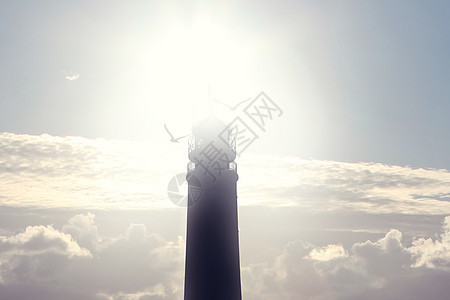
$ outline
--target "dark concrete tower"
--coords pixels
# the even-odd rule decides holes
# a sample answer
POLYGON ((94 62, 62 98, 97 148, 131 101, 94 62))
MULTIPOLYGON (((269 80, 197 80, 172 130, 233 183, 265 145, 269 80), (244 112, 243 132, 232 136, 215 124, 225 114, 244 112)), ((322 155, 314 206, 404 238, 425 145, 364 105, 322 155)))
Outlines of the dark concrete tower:
POLYGON ((189 159, 187 179, 189 185, 188 198, 186 252, 185 279, 185 300, 241 300, 241 289, 239 251, 237 200, 237 169, 234 160, 236 156, 235 138, 223 123, 214 118, 210 117, 193 128, 193 135, 189 143, 189 159))

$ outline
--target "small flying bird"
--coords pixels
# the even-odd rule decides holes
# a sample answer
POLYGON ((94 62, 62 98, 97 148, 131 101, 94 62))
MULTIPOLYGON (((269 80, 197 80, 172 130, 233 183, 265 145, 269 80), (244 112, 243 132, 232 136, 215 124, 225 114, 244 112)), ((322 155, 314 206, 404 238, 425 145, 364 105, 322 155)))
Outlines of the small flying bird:
POLYGON ((72 71, 67 71, 64 70, 60 71, 64 74, 65 74, 64 78, 70 81, 77 80, 80 76, 81 75, 72 71))
POLYGON ((225 103, 218 101, 214 99, 214 101, 227 107, 231 110, 234 111, 243 103, 246 102, 252 98, 247 98, 249 99, 244 100, 233 106, 231 106, 225 103))
POLYGON ((172 142, 179 143, 179 140, 183 138, 189 136, 187 135, 176 138, 173 135, 169 130, 166 125, 165 123, 164 126, 164 127, 166 131, 169 135, 170 137, 170 141, 172 142))

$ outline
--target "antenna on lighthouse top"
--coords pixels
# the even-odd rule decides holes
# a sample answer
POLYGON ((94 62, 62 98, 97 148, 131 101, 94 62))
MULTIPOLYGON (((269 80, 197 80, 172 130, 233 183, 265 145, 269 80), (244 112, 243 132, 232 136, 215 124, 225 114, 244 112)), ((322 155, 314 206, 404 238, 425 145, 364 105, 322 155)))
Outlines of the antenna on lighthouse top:
POLYGON ((213 115, 212 104, 211 86, 212 85, 208 84, 208 103, 209 111, 209 115, 213 115))
POLYGON ((193 101, 192 105, 191 118, 191 128, 194 124, 195 120, 195 105, 193 101))

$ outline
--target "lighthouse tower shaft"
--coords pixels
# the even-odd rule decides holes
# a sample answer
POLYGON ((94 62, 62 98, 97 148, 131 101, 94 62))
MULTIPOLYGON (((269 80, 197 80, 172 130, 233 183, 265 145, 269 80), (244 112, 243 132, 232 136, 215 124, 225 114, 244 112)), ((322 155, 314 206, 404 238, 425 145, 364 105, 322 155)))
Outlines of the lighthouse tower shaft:
POLYGON ((189 186, 188 191, 187 232, 186 245, 185 284, 185 300, 241 300, 241 287, 239 253, 238 220, 237 191, 237 169, 234 160, 236 156, 234 140, 229 132, 224 131, 225 126, 216 120, 207 120, 207 122, 199 125, 193 129, 194 135, 190 142, 188 171, 187 178, 189 186))

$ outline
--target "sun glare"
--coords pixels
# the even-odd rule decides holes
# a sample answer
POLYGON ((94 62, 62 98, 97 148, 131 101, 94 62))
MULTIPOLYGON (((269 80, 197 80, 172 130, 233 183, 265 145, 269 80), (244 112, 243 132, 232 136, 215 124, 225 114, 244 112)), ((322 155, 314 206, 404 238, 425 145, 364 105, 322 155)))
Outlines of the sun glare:
POLYGON ((254 40, 246 40, 243 34, 236 32, 204 13, 191 20, 167 16, 166 21, 157 28, 153 28, 149 36, 121 36, 120 41, 115 40, 112 45, 125 59, 117 61, 117 65, 106 67, 112 70, 123 70, 122 73, 103 83, 106 91, 113 85, 120 87, 104 97, 100 97, 103 104, 102 111, 110 117, 109 122, 114 124, 113 133, 122 132, 117 136, 135 138, 149 138, 166 139, 166 134, 162 125, 166 123, 174 134, 184 135, 189 133, 191 125, 204 118, 209 114, 211 106, 215 114, 226 113, 225 106, 218 104, 215 100, 231 105, 255 95, 263 87, 255 85, 262 73, 256 62, 260 60, 261 54, 254 40))
POLYGON ((154 98, 158 99, 159 117, 170 123, 175 127, 185 127, 206 116, 209 112, 210 102, 217 97, 222 101, 235 101, 247 96, 248 92, 244 90, 244 85, 251 77, 250 71, 251 53, 231 32, 216 22, 211 21, 207 16, 202 16, 190 26, 177 22, 171 22, 159 37, 157 43, 152 40, 152 50, 151 69, 152 81, 157 83, 153 88, 152 93, 154 98))

